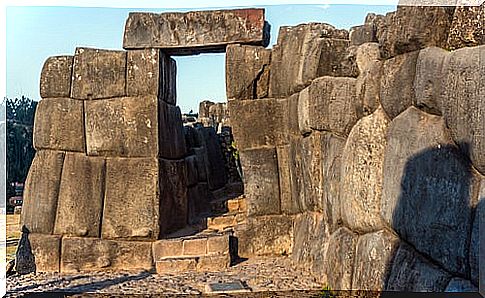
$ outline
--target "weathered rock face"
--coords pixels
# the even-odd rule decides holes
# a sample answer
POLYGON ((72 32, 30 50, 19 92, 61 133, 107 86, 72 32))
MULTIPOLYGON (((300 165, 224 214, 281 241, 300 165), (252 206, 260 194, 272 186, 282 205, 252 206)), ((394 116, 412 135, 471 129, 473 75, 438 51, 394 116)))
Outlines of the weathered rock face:
POLYGON ((118 97, 125 96, 126 76, 126 52, 120 51, 105 50, 89 48, 76 48, 74 59, 72 81, 71 97, 77 99, 96 99, 118 97))
POLYGON ((380 108, 371 115, 363 118, 354 126, 345 145, 342 156, 341 169, 341 176, 340 199, 343 220, 346 225, 354 230, 361 232, 367 232, 379 230, 383 225, 380 215, 380 205, 383 180, 383 175, 384 153, 387 145, 386 136, 389 120, 382 108, 380 108))
POLYGON ((104 158, 96 158, 88 157, 83 154, 75 153, 66 153, 61 179, 55 224, 54 233, 59 234, 89 237, 100 237, 100 232, 101 216, 103 205, 104 190, 105 162, 104 158))
POLYGON ((202 144, 203 142, 203 152, 205 155, 205 160, 207 180, 210 189, 213 190, 219 189, 225 185, 227 181, 227 174, 224 167, 224 157, 222 153, 220 143, 216 134, 215 130, 211 127, 198 127, 197 130, 202 144))
POLYGON ((153 270, 153 263, 151 246, 151 242, 103 240, 103 239, 91 238, 66 237, 62 238, 61 258, 60 266, 63 273, 75 273, 79 271, 119 270, 144 270, 148 271, 153 270))
POLYGON ((207 52, 223 52, 228 44, 250 44, 266 46, 270 40, 267 25, 265 26, 264 9, 237 9, 232 10, 198 11, 183 13, 164 13, 160 14, 150 13, 130 13, 126 22, 123 43, 124 49, 155 48, 161 48, 171 55, 192 55, 207 52))
POLYGON ((415 51, 416 52, 407 53, 385 61, 383 65, 383 69, 381 81, 380 98, 382 106, 390 118, 394 118, 409 107, 412 106, 415 101, 415 94, 413 86, 414 85, 416 70, 416 64, 419 52, 415 51))
POLYGON ((102 238, 111 239, 157 239, 160 231, 159 222, 160 217, 158 203, 160 193, 159 186, 160 181, 159 170, 159 161, 155 158, 140 158, 136 159, 122 158, 109 158, 106 163, 106 185, 104 207, 101 232, 102 238))
POLYGON ((271 56, 271 50, 262 47, 243 45, 229 45, 226 50, 226 94, 228 99, 254 99, 267 97, 269 84, 269 72, 271 56))
POLYGON ((308 24, 304 24, 293 27, 280 27, 277 44, 273 48, 271 62, 269 96, 279 98, 288 96, 305 88, 315 78, 319 76, 330 75, 338 76, 342 75, 340 64, 346 57, 349 44, 347 31, 337 29, 330 25, 322 23, 312 23, 308 24))
POLYGON ((485 281, 483 271, 485 268, 485 262, 482 257, 485 250, 485 240, 483 234, 479 233, 485 229, 485 177, 481 176, 480 190, 478 198, 479 200, 475 209, 475 214, 472 229, 470 248, 470 260, 471 280, 477 285, 481 284, 485 281))
POLYGON ((60 183, 64 159, 64 152, 46 150, 42 150, 37 152, 35 156, 25 182, 25 188, 23 196, 24 201, 21 219, 22 223, 32 233, 52 234, 54 228, 60 183))
POLYGON ((333 132, 338 135, 346 136, 350 131, 359 118, 362 112, 361 104, 357 101, 355 87, 355 78, 321 77, 313 81, 311 85, 300 93, 298 108, 298 115, 300 131, 303 134, 316 130, 333 132))
POLYGON ((485 45, 480 47, 464 48, 451 53, 444 69, 446 75, 444 79, 445 83, 443 101, 444 117, 454 140, 459 146, 463 153, 467 155, 470 159, 475 168, 483 174, 485 174, 485 102, 483 99, 485 92, 485 85, 480 83, 481 79, 485 76, 485 63, 477 63, 477 61, 485 61, 485 45))
POLYGON ((71 88, 71 80, 73 60, 73 56, 56 56, 52 57, 49 57, 44 63, 41 74, 40 83, 40 94, 42 98, 69 97, 71 88))
POLYGON ((249 257, 259 255, 288 255, 292 253, 293 239, 293 221, 291 217, 276 215, 271 216, 261 216, 252 218, 248 218, 247 227, 240 227, 240 230, 236 230, 236 235, 239 240, 238 243, 238 252, 241 257, 249 257))
POLYGON ((338 228, 330 237, 328 241, 328 246, 325 257, 324 265, 327 282, 331 289, 338 290, 352 290, 352 276, 358 236, 346 228, 338 228))
POLYGON ((402 54, 433 46, 446 48, 448 36, 453 17, 454 7, 426 6, 398 6, 397 11, 386 15, 385 20, 378 25, 378 31, 377 35, 381 48, 381 54, 383 58, 390 58, 402 54))
POLYGON ((35 257, 35 264, 37 272, 61 272, 59 267, 60 261, 61 236, 54 235, 36 234, 29 234, 28 236, 30 243, 32 251, 35 257))
POLYGON ((409 246, 402 243, 396 253, 391 263, 392 267, 389 272, 389 276, 385 290, 390 291, 423 292, 443 292, 451 277, 447 273, 436 266, 428 262, 425 258, 420 255, 409 246))
POLYGON ((468 280, 462 278, 456 277, 452 278, 444 291, 445 292, 457 292, 462 293, 467 292, 471 292, 475 293, 479 291, 477 287, 474 285, 468 280))
POLYGON ((256 148, 263 146, 272 146, 284 144, 288 142, 287 124, 288 118, 288 103, 286 99, 260 99, 258 100, 245 101, 233 100, 228 102, 229 111, 233 126, 232 127, 234 136, 238 149, 242 150, 256 148))
POLYGON ((380 59, 379 47, 378 43, 365 43, 357 48, 356 61, 360 73, 356 80, 355 84, 357 99, 362 105, 362 114, 365 116, 372 114, 380 105, 380 93, 382 72, 383 66, 382 68, 383 63, 380 59))
POLYGON ((414 87, 416 103, 416 106, 425 111, 433 114, 442 115, 442 104, 441 104, 443 93, 444 83, 443 79, 444 75, 443 68, 444 62, 450 54, 447 51, 436 47, 432 47, 421 50, 417 59, 416 72, 414 83, 414 87))
POLYGON ((470 165, 451 141, 449 134, 441 117, 430 115, 412 107, 391 122, 388 133, 388 144, 385 155, 383 173, 386 178, 383 183, 383 188, 381 206, 381 214, 388 224, 404 239, 413 245, 418 251, 431 257, 452 273, 466 274, 467 261, 466 250, 467 236, 470 232, 472 199, 476 189, 477 180, 470 165))
POLYGON ((35 115, 33 141, 34 148, 38 150, 42 149, 63 150, 70 151, 85 152, 83 102, 81 101, 68 98, 45 98, 38 103, 35 115))
POLYGON ((247 198, 248 208, 248 214, 251 216, 260 215, 281 214, 281 205, 279 195, 279 185, 278 164, 276 152, 276 148, 270 147, 268 148, 253 149, 241 151, 241 162, 244 179, 244 190, 247 198))
POLYGON ((182 123, 181 112, 179 107, 161 102, 158 103, 159 110, 158 115, 158 130, 159 152, 159 157, 170 159, 176 159, 183 158, 186 153, 186 148, 183 124, 182 123))
POLYGON ((485 44, 485 28, 483 24, 485 17, 485 4, 483 3, 479 6, 462 6, 456 7, 453 17, 453 19, 448 37, 447 44, 448 48, 452 50, 460 48, 481 45, 485 44))
POLYGON ((359 237, 357 244, 353 275, 352 276, 352 288, 354 289, 376 291, 381 291, 385 289, 385 284, 389 274, 392 263, 391 262, 399 245, 399 238, 387 230, 383 230, 378 232, 363 235, 359 237))
POLYGON ((152 49, 132 50, 127 52, 126 95, 132 97, 146 95, 154 95, 168 103, 176 105, 176 66, 175 61, 161 51, 156 49, 152 49))

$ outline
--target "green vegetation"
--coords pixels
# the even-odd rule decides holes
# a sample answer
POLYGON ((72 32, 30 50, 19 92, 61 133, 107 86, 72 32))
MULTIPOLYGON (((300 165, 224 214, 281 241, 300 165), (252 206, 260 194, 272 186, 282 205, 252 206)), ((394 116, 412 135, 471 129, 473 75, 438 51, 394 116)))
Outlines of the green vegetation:
POLYGON ((321 294, 320 292, 320 297, 323 298, 336 298, 337 296, 331 289, 328 285, 323 288, 321 294))

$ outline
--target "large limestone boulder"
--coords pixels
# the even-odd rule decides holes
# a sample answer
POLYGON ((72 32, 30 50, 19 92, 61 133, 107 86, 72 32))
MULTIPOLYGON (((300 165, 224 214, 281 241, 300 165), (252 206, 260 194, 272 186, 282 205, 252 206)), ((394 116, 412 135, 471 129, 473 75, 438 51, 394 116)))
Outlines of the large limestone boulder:
POLYGON ((54 227, 62 171, 65 153, 56 151, 46 150, 41 150, 36 153, 26 179, 23 197, 23 205, 21 217, 21 221, 31 233, 52 234, 54 227))
POLYGON ((362 108, 361 103, 357 100, 355 86, 356 79, 352 78, 334 77, 325 76, 315 79, 310 86, 305 89, 300 93, 298 105, 298 114, 300 133, 305 134, 309 133, 313 130, 320 130, 329 131, 339 135, 346 136, 360 117, 362 108))
POLYGON ((35 256, 35 262, 36 272, 60 272, 59 263, 60 265, 61 241, 61 236, 57 235, 33 234, 29 234, 28 237, 33 255, 35 256))
POLYGON ((168 103, 176 105, 176 61, 158 49, 150 48, 151 49, 131 50, 127 52, 126 89, 127 96, 133 97, 147 95, 154 95, 168 103))
POLYGON ((380 44, 382 57, 387 59, 402 54, 433 46, 446 48, 448 36, 453 17, 454 7, 432 6, 398 6, 397 11, 386 15, 384 22, 379 23, 377 36, 380 44))
POLYGON ((106 240, 105 239, 81 237, 63 237, 61 245, 61 259, 60 264, 61 272, 74 274, 80 271, 104 271, 109 270, 142 271, 153 271, 152 242, 130 241, 106 240))
POLYGON ((367 232, 379 230, 383 227, 383 223, 380 217, 380 207, 383 178, 384 153, 387 145, 386 136, 389 119, 381 107, 371 115, 363 118, 353 127, 344 148, 341 160, 341 178, 340 195, 341 213, 344 223, 353 230, 361 232, 367 232))
POLYGON ((414 81, 414 87, 416 103, 416 106, 425 111, 433 114, 442 115, 443 108, 442 107, 443 93, 442 91, 445 87, 443 78, 445 75, 443 68, 445 60, 449 57, 449 52, 445 50, 435 47, 432 47, 421 50, 419 53, 416 66, 416 73, 414 81))
POLYGON ((452 50, 459 48, 481 45, 485 44, 485 29, 484 25, 485 19, 485 3, 483 3, 479 6, 460 6, 456 7, 453 17, 453 19, 448 37, 447 44, 448 48, 452 50))
POLYGON ((410 53, 404 54, 385 61, 383 65, 380 92, 380 99, 382 106, 390 118, 394 118, 413 104, 415 100, 414 84, 416 72, 416 65, 419 52, 415 51, 410 53))
POLYGON ((221 189, 227 182, 227 174, 225 169, 223 151, 222 153, 221 145, 220 141, 213 127, 198 127, 197 130, 199 137, 200 141, 203 145, 203 152, 205 155, 205 161, 207 181, 211 190, 221 189))
POLYGON ((105 159, 97 157, 89 157, 83 154, 67 152, 65 156, 61 179, 54 232, 55 234, 81 236, 86 237, 99 237, 103 204, 105 176, 105 159))
POLYGON ((226 94, 228 99, 255 99, 267 97, 269 85, 269 77, 271 54, 271 50, 261 47, 236 44, 238 45, 229 45, 226 50, 226 94))
POLYGON ((125 96, 126 92, 126 58, 127 56, 125 51, 118 51, 89 48, 76 48, 73 67, 71 93, 71 97, 77 99, 96 99, 118 97, 125 96))
POLYGON ((61 97, 63 98, 70 97, 71 85, 71 80, 73 61, 73 56, 53 56, 55 57, 50 57, 45 61, 41 72, 40 85, 40 94, 42 98, 52 98, 61 97))
POLYGON ((291 27, 284 26, 280 27, 277 44, 273 47, 271 61, 269 96, 279 98, 288 96, 301 90, 310 84, 312 80, 320 76, 328 75, 331 76, 346 76, 344 69, 341 64, 346 58, 349 45, 348 34, 346 30, 337 29, 328 24, 320 23, 310 23, 291 27))
POLYGON ((477 187, 477 179, 468 161, 461 154, 450 138, 443 119, 438 116, 431 115, 412 107, 391 122, 388 132, 388 144, 385 154, 383 173, 384 177, 381 206, 381 214, 386 221, 402 238, 410 243, 420 252, 431 257, 449 271, 465 275, 467 266, 467 241, 471 225, 471 207, 477 187))
POLYGON ((248 213, 251 216, 260 215, 281 214, 281 209, 279 184, 278 163, 277 156, 275 147, 264 147, 266 148, 253 149, 241 151, 240 157, 244 179, 244 191, 247 199, 248 213))
POLYGON ((408 245, 401 243, 392 261, 392 268, 390 269, 389 276, 385 290, 389 291, 422 292, 443 292, 447 284, 451 277, 448 273, 437 266, 429 262, 425 258, 415 251, 408 245))
POLYGON ((447 62, 444 68, 444 81, 443 114, 447 125, 450 129, 453 138, 460 148, 469 158, 476 169, 483 174, 485 174, 485 102, 484 98, 485 90, 485 84, 481 83, 485 75, 485 46, 468 48, 462 48, 451 53, 447 62))
POLYGON ((34 148, 38 150, 42 149, 63 150, 68 151, 85 152, 84 116, 83 115, 83 101, 67 98, 44 98, 38 103, 35 115, 34 123, 33 144, 34 148))
POLYGON ((364 43, 357 48, 356 57, 356 62, 360 73, 356 80, 355 87, 358 100, 362 105, 362 112, 364 116, 371 114, 380 106, 380 92, 383 63, 380 59, 379 44, 377 43, 364 43))
POLYGON ((381 291, 385 290, 385 284, 392 265, 392 261, 400 242, 398 237, 387 229, 380 231, 363 235, 358 238, 355 254, 354 270, 352 276, 352 289, 375 291, 381 291))
POLYGON ((123 41, 123 48, 128 49, 153 48, 162 48, 166 53, 177 55, 192 55, 207 52, 223 52, 228 44, 250 44, 267 46, 269 39, 269 28, 265 22, 264 9, 235 9, 233 10, 193 11, 185 13, 173 12, 159 14, 136 12, 130 13, 126 22, 123 41))

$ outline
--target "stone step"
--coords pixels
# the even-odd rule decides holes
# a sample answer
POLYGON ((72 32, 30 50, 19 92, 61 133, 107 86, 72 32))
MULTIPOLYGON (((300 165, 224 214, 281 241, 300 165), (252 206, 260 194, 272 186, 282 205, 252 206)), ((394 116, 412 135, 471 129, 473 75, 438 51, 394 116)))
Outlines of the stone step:
POLYGON ((199 234, 169 239, 165 239, 157 241, 153 244, 153 257, 155 261, 157 273, 164 273, 190 271, 219 270, 229 267, 231 263, 231 256, 235 249, 231 247, 230 234, 226 233, 216 233, 209 231, 204 231, 199 234))
POLYGON ((215 200, 210 203, 211 205, 211 211, 216 214, 221 213, 245 212, 246 212, 247 208, 246 207, 246 200, 244 196, 240 196, 232 199, 227 199, 215 200))
POLYGON ((235 227, 246 222, 246 214, 242 212, 230 212, 232 213, 227 213, 220 216, 208 217, 206 222, 207 224, 207 230, 222 231, 232 230, 235 227))

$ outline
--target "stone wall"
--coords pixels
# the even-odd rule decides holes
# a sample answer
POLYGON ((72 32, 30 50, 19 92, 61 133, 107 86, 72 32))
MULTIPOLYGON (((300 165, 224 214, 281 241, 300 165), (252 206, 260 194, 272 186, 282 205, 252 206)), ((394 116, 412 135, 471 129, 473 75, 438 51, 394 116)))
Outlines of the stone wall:
POLYGON ((238 232, 240 253, 247 255, 291 254, 296 264, 308 269, 333 289, 357 289, 413 291, 476 290, 479 284, 479 269, 485 270, 484 263, 479 261, 479 224, 483 217, 485 174, 485 106, 483 85, 485 48, 482 38, 484 5, 475 8, 457 7, 398 7, 397 11, 383 16, 369 14, 364 25, 351 28, 349 32, 324 24, 308 24, 280 28, 277 45, 270 50, 255 46, 229 46, 226 57, 228 106, 235 139, 240 151, 248 209, 248 228, 238 232), (231 76, 235 73, 240 74, 237 80, 231 76))

